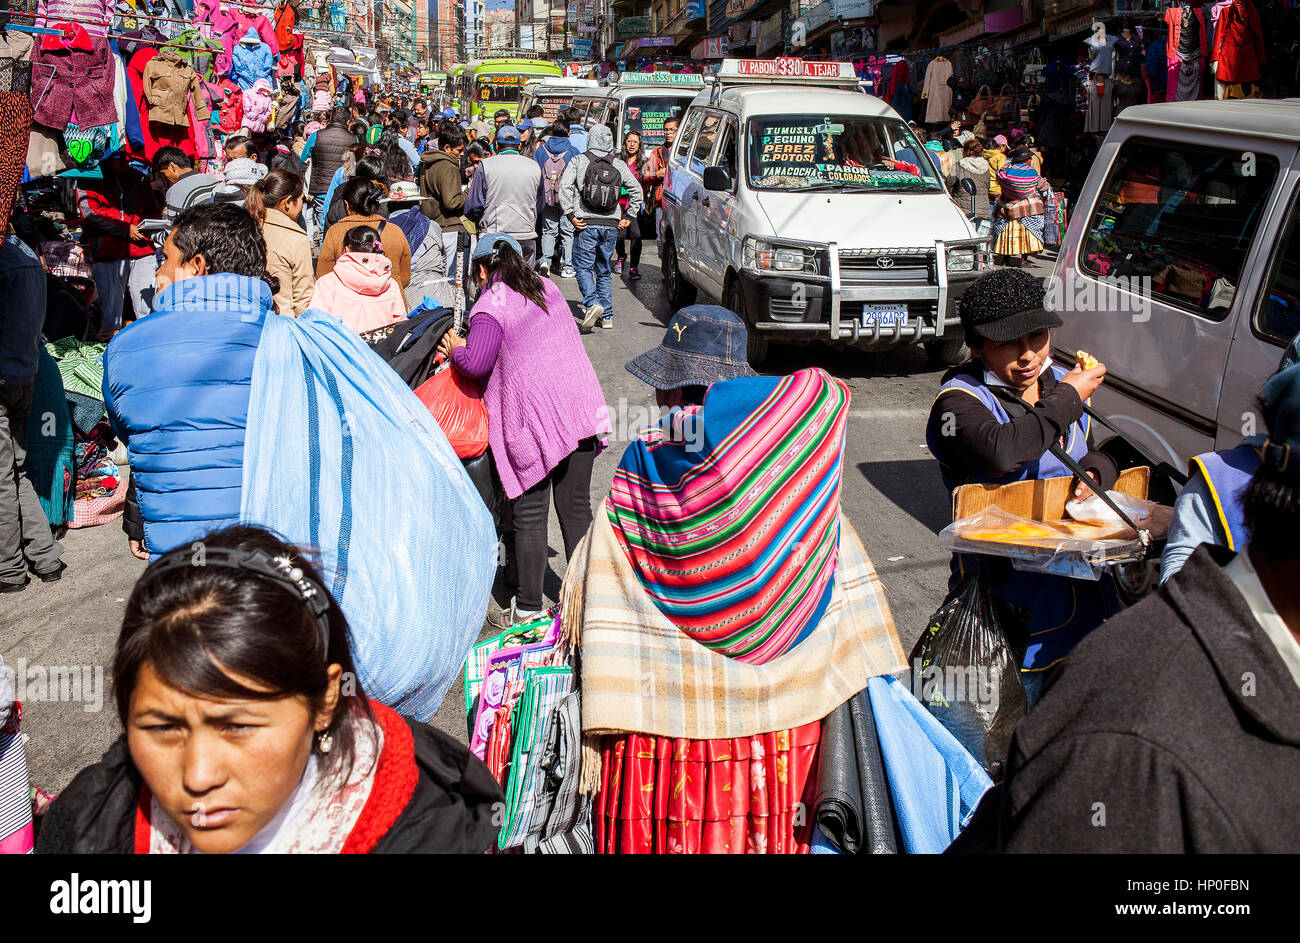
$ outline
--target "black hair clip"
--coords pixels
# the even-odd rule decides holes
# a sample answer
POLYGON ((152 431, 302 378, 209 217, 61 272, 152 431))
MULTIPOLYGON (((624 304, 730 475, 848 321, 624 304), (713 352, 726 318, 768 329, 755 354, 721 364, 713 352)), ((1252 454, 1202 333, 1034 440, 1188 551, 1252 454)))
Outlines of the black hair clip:
POLYGON ((330 631, 328 617, 330 598, 327 592, 286 554, 274 558, 262 549, 246 550, 206 546, 200 541, 188 547, 182 546, 165 553, 147 569, 144 578, 152 579, 173 569, 212 566, 254 572, 271 580, 294 593, 307 607, 319 629, 322 652, 328 659, 330 631))

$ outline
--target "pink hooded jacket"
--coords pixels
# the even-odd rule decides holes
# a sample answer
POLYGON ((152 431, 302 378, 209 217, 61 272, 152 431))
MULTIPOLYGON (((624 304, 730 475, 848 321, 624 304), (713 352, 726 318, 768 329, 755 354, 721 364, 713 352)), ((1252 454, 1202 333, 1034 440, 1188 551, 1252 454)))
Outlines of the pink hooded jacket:
POLYGON ((338 259, 332 271, 317 280, 310 307, 323 310, 340 318, 346 326, 358 333, 364 333, 405 318, 407 314, 401 290, 391 275, 391 262, 384 254, 347 252, 338 259))

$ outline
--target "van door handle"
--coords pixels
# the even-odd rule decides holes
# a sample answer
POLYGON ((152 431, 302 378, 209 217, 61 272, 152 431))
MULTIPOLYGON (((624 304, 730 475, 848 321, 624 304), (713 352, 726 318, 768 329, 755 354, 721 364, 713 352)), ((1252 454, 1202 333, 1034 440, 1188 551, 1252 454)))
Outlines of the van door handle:
POLYGON ((697 202, 700 200, 698 191, 697 191, 693 193, 693 199, 697 202))
POLYGON ((702 202, 702 206, 707 207, 711 206, 710 198, 706 197, 702 202))

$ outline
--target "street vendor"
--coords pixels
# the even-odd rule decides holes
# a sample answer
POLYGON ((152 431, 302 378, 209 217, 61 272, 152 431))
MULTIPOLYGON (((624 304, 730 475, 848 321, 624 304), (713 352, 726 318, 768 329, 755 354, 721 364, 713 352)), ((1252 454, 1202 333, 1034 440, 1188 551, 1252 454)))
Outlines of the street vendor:
MULTIPOLYGON (((949 491, 968 483, 1006 484, 1017 481, 1071 476, 1070 470, 1050 449, 1057 444, 1095 480, 1073 483, 1073 497, 1087 497, 1090 483, 1112 489, 1119 474, 1113 458, 1092 448, 1091 425, 1083 406, 1105 378, 1105 364, 1066 370, 1051 363, 1051 330, 1063 323, 1058 315, 1044 308, 1045 290, 1040 280, 1027 272, 1011 269, 988 273, 974 282, 961 299, 960 314, 971 359, 946 373, 928 418, 926 440, 949 491)), ((1030 611, 1028 647, 1021 667, 1028 703, 1035 701, 1045 672, 1060 661, 1085 634, 1118 610, 1118 600, 1110 577, 1094 582, 1048 574, 1014 571, 1007 559, 987 557, 977 562, 995 594, 1030 611)), ((970 554, 952 555, 950 591, 977 559, 970 554)))

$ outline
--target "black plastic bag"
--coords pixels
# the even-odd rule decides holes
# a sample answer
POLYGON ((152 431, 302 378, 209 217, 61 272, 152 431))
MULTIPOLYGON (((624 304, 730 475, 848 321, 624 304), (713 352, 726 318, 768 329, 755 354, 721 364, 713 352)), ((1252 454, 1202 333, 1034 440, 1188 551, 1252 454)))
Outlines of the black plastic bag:
POLYGON ((1019 670, 1027 641, 1028 621, 1026 611, 990 594, 977 568, 968 572, 932 617, 910 655, 914 693, 930 711, 977 759, 996 782, 1004 776, 1008 748, 1015 726, 1026 711, 1027 701, 1019 670))

